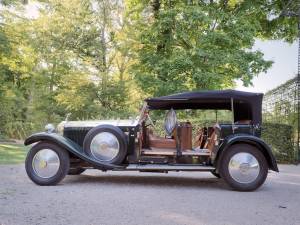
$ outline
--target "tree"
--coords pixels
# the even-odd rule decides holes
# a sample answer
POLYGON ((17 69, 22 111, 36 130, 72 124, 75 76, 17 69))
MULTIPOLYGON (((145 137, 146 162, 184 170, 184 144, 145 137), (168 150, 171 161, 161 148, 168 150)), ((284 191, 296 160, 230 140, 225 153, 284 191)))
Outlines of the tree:
POLYGON ((132 72, 141 88, 149 95, 162 95, 185 90, 216 89, 231 88, 235 86, 235 80, 241 79, 245 86, 251 85, 252 78, 262 72, 266 72, 273 62, 264 60, 262 52, 250 50, 254 44, 255 38, 284 38, 291 41, 295 38, 296 28, 289 24, 285 18, 278 17, 271 19, 272 14, 277 15, 282 7, 277 1, 184 1, 155 0, 142 2, 129 1, 134 27, 137 31, 136 39, 136 54, 137 64, 133 66, 132 72))
MULTIPOLYGON (((80 117, 107 116, 107 112, 116 112, 120 113, 128 112, 127 102, 128 98, 127 91, 127 69, 126 65, 128 58, 124 49, 117 39, 118 35, 122 29, 122 24, 118 21, 122 21, 122 5, 117 1, 87 1, 89 0, 57 1, 53 0, 47 6, 37 21, 37 23, 44 21, 45 24, 38 29, 40 40, 45 41, 45 36, 49 37, 50 43, 36 43, 40 47, 42 51, 46 50, 44 56, 49 58, 51 51, 61 52, 62 56, 59 62, 66 62, 69 66, 69 70, 68 75, 63 78, 61 84, 57 90, 58 95, 55 98, 59 105, 65 106, 68 110, 72 110, 76 117, 80 117), (82 88, 90 91, 81 92, 82 88), (45 26, 46 31, 41 33, 45 26), (71 78, 72 82, 68 82, 71 78), (84 83, 84 87, 80 86, 84 83), (72 100, 69 96, 73 96, 72 100)), ((61 76, 63 72, 59 71, 57 74, 61 76)))
POLYGON ((123 6, 119 1, 99 1, 77 0, 67 1, 49 0, 39 4, 39 16, 35 18, 27 18, 21 6, 1 8, 2 23, 0 37, 0 67, 1 73, 0 104, 7 106, 0 110, 0 114, 7 116, 0 119, 3 126, 15 126, 16 121, 20 121, 22 127, 25 123, 34 124, 43 124, 47 122, 59 122, 68 112, 72 113, 71 119, 82 119, 126 116, 132 111, 131 98, 137 98, 133 95, 129 96, 127 91, 132 84, 132 80, 129 76, 127 70, 130 60, 122 31, 124 29, 123 6))
POLYGON ((24 21, 22 17, 20 17, 14 12, 9 11, 5 9, 1 9, 0 41, 0 80, 1 84, 0 91, 0 101, 1 105, 0 112, 1 118, 0 123, 1 125, 0 132, 10 132, 11 129, 15 124, 22 123, 28 120, 30 113, 28 103, 31 99, 30 91, 29 91, 31 84, 31 77, 33 74, 33 70, 36 60, 33 50, 29 45, 28 40, 28 36, 23 26, 21 25, 24 21))

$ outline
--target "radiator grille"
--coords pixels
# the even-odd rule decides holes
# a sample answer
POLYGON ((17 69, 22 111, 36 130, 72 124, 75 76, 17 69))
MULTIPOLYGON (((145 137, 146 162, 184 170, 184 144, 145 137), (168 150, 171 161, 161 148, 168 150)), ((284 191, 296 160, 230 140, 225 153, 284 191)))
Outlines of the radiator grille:
POLYGON ((64 131, 64 136, 70 139, 76 143, 81 146, 83 146, 83 142, 86 135, 91 128, 81 127, 72 128, 74 127, 70 128, 65 128, 64 131))

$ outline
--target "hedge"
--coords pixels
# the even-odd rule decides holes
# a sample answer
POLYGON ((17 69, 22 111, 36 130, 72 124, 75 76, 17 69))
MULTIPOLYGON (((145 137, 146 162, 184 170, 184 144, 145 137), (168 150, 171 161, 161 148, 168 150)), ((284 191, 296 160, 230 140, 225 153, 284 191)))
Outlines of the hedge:
POLYGON ((283 163, 295 163, 297 159, 297 155, 295 150, 295 146, 293 141, 294 133, 293 127, 289 125, 276 123, 263 123, 262 130, 262 139, 271 146, 273 152, 278 162, 283 163))
POLYGON ((44 131, 44 125, 41 123, 24 122, 18 121, 14 121, 16 122, 11 122, 4 125, 6 126, 0 127, 0 139, 17 139, 22 140, 24 139, 33 133, 37 132, 44 131))

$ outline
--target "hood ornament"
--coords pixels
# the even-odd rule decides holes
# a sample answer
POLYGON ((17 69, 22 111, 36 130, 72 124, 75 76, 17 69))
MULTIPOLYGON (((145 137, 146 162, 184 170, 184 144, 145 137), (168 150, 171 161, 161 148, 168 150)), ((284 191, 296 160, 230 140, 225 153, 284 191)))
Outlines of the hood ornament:
POLYGON ((67 113, 65 118, 65 122, 68 122, 69 118, 71 115, 71 113, 67 113))

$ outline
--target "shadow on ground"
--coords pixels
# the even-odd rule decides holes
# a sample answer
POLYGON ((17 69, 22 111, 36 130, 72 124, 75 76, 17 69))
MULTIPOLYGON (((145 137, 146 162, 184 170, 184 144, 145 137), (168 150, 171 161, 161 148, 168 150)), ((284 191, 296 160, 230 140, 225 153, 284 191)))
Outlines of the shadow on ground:
POLYGON ((97 176, 83 174, 82 175, 72 176, 68 176, 64 183, 67 184, 75 184, 98 183, 104 185, 115 185, 148 186, 167 187, 202 188, 224 189, 228 189, 226 185, 222 179, 214 178, 215 177, 208 178, 204 178, 198 177, 200 178, 178 176, 174 176, 164 175, 160 176, 147 174, 146 176, 138 175, 127 175, 129 174, 119 175, 121 174, 115 175, 108 174, 97 176))

